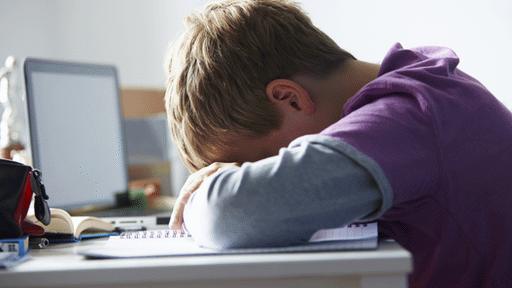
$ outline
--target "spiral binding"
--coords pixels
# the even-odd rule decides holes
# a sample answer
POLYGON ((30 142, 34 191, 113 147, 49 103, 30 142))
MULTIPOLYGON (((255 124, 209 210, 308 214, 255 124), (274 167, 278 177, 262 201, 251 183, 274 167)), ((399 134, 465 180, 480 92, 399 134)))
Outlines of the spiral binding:
POLYGON ((348 228, 357 227, 355 228, 360 227, 367 227, 368 225, 368 223, 354 223, 347 225, 348 228))
MULTIPOLYGON (((192 236, 188 233, 184 231, 172 230, 148 230, 144 231, 130 231, 121 233, 119 237, 121 239, 164 239, 171 238, 169 239, 186 238, 191 238, 192 236)), ((356 227, 366 227, 368 223, 353 223, 348 225, 349 228, 356 227)))
POLYGON ((152 239, 173 238, 189 238, 192 236, 185 231, 169 230, 148 230, 146 231, 134 231, 124 232, 119 235, 120 239, 152 239))

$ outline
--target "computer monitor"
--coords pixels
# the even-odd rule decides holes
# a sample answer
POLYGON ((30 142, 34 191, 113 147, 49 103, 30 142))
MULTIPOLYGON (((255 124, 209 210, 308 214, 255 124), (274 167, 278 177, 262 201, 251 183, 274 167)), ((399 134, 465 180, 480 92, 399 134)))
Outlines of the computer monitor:
POLYGON ((30 140, 33 166, 42 171, 45 185, 50 198, 49 202, 52 207, 71 209, 92 205, 99 206, 115 206, 115 193, 126 191, 128 182, 122 117, 121 113, 118 81, 116 69, 112 66, 62 62, 28 58, 24 64, 30 140))

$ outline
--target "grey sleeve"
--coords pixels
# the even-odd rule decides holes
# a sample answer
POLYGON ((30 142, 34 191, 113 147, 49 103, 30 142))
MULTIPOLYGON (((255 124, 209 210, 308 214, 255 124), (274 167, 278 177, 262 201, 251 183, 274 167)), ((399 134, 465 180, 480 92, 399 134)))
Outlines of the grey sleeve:
POLYGON ((316 230, 342 226, 356 220, 370 220, 378 218, 390 207, 392 200, 391 188, 383 172, 375 162, 348 144, 328 136, 312 135, 298 138, 287 148, 281 149, 279 155, 222 171, 209 178, 192 196, 186 206, 184 214, 185 225, 196 241, 203 246, 213 248, 258 247, 291 245, 305 243, 316 230))

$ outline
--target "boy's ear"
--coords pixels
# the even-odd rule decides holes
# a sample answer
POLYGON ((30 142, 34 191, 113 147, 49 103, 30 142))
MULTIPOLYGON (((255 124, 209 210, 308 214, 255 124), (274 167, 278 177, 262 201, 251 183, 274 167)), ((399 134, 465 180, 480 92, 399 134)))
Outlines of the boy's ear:
POLYGON ((286 79, 275 79, 266 85, 266 94, 269 100, 283 110, 286 111, 302 112, 308 115, 315 113, 315 105, 308 91, 303 88, 300 84, 294 81, 286 79))

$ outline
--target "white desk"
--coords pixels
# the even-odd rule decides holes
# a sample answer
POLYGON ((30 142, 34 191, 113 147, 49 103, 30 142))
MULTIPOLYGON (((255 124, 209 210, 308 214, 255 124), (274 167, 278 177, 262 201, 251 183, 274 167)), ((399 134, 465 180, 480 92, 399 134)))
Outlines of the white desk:
POLYGON ((381 243, 378 250, 368 251, 250 255, 171 257, 136 259, 102 260, 87 260, 75 253, 81 249, 85 249, 98 245, 100 240, 94 240, 75 244, 63 244, 40 250, 31 250, 32 259, 9 270, 0 270, 0 287, 182 287, 291 287, 295 288, 310 287, 387 287, 391 288, 406 287, 407 273, 411 271, 411 255, 395 243, 381 243))

